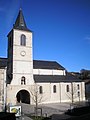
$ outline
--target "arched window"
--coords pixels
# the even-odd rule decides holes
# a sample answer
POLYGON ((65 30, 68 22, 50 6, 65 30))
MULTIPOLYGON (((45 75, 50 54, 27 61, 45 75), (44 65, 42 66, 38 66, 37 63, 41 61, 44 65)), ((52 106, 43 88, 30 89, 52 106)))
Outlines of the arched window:
POLYGON ((23 33, 21 36, 20 45, 25 46, 26 46, 26 37, 23 33))
POLYGON ((80 88, 79 83, 77 86, 78 91, 80 88))
POLYGON ((40 86, 39 89, 39 93, 42 94, 43 92, 42 86, 40 86))
POLYGON ((78 97, 80 97, 80 92, 78 90, 78 97))
POLYGON ((21 79, 21 85, 25 85, 26 83, 24 75, 21 79))
POLYGON ((66 91, 69 92, 69 85, 66 86, 66 91))
POLYGON ((53 93, 56 93, 56 85, 54 85, 53 88, 53 93))

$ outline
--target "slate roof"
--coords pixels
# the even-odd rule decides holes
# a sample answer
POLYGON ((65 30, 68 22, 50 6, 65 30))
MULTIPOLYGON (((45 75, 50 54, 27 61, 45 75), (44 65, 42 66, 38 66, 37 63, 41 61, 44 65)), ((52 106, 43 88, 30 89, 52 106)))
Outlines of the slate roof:
POLYGON ((14 25, 13 28, 16 29, 22 30, 29 31, 31 32, 32 31, 27 28, 25 20, 23 14, 22 10, 20 9, 17 17, 14 25))
POLYGON ((39 82, 44 83, 52 83, 65 82, 81 82, 82 80, 73 75, 69 73, 67 73, 66 76, 62 75, 34 75, 34 79, 36 83, 41 83, 39 82))
MULTIPOLYGON (((62 75, 34 75, 34 78, 35 82, 39 83, 40 82, 46 83, 47 82, 55 82, 53 83, 60 82, 74 82, 72 81, 77 82, 81 82, 82 80, 77 77, 78 76, 71 74, 73 73, 68 72, 67 71, 66 76, 62 75)), ((63 67, 55 61, 45 61, 37 60, 33 60, 34 69, 54 69, 61 70, 65 70, 65 68, 63 67)), ((0 58, 0 68, 5 68, 7 65, 7 60, 9 59, 5 58, 0 58)))
POLYGON ((7 58, 0 58, 0 68, 5 68, 7 65, 7 58))
POLYGON ((37 60, 33 60, 33 68, 36 69, 52 69, 61 70, 65 70, 65 68, 55 61, 49 61, 37 60))
MULTIPOLYGON (((33 60, 33 68, 36 69, 52 69, 61 70, 65 70, 65 68, 55 61, 45 61, 37 60, 33 60)), ((5 58, 0 58, 0 67, 6 67, 7 63, 7 60, 9 59, 5 58)))

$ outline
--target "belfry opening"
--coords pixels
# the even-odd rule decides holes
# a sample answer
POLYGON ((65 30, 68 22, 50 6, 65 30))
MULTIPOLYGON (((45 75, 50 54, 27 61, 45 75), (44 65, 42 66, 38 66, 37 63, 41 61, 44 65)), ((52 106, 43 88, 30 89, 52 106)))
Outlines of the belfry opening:
POLYGON ((16 98, 18 103, 23 103, 30 104, 30 93, 26 90, 21 90, 17 93, 16 98))

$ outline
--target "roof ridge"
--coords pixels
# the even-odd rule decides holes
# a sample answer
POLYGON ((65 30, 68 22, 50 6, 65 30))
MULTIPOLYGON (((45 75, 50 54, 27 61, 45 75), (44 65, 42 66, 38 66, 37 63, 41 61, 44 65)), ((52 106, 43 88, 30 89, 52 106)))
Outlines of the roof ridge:
POLYGON ((49 62, 54 62, 58 63, 56 61, 46 60, 32 60, 35 61, 40 61, 44 62, 42 61, 49 62))

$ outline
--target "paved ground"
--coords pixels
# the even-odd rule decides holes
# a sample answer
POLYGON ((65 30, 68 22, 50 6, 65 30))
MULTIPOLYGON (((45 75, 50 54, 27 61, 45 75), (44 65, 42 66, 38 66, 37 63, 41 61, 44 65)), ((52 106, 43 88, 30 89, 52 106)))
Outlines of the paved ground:
MULTIPOLYGON (((45 104, 37 106, 39 107, 38 111, 38 115, 41 115, 41 109, 42 111, 42 115, 45 116, 49 117, 50 116, 54 114, 63 114, 66 110, 70 109, 70 104, 68 103, 53 103, 49 104, 45 104)), ((19 104, 17 104, 21 106, 22 110, 22 116, 21 117, 16 119, 17 120, 30 120, 32 119, 27 116, 30 115, 34 115, 35 111, 35 107, 36 106, 27 104, 21 103, 19 104)), ((77 105, 81 105, 81 106, 86 104, 82 103, 77 105)))
MULTIPOLYGON (((49 116, 56 113, 61 114, 63 113, 70 108, 70 105, 67 103, 61 103, 63 104, 59 103, 55 103, 51 104, 47 104, 39 105, 38 108, 39 106, 38 113, 40 114, 42 108, 42 115, 46 115, 46 113, 48 117, 49 116)), ((22 114, 32 114, 30 115, 34 114, 35 110, 34 112, 35 108, 35 106, 26 104, 18 104, 21 105, 22 109, 22 114)))
POLYGON ((24 115, 25 116, 22 116, 18 118, 15 119, 17 120, 32 120, 32 119, 24 115))
MULTIPOLYGON (((62 103, 64 104, 58 103, 54 103, 52 104, 45 104, 37 106, 39 107, 38 111, 38 115, 41 115, 41 109, 42 111, 42 115, 45 116, 49 117, 50 116, 53 114, 62 114, 71 107, 70 106, 68 103, 62 103)), ((28 117, 26 116, 29 115, 34 115, 35 111, 33 110, 35 110, 35 106, 21 103, 22 104, 17 104, 20 105, 21 105, 22 109, 22 117, 16 119, 19 120, 32 120, 28 117)))

